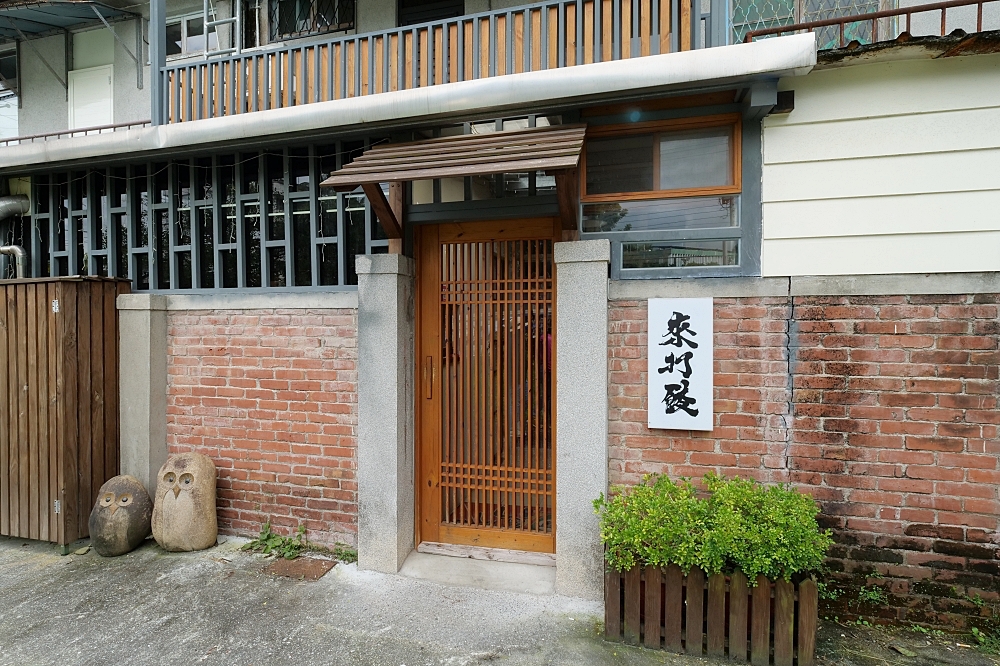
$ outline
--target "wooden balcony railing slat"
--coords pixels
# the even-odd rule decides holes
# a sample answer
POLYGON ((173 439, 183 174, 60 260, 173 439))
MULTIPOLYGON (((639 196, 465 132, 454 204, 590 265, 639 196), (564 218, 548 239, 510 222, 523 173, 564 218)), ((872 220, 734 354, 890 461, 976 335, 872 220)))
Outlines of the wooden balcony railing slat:
POLYGON ((711 15, 703 15, 698 0, 555 0, 534 5, 371 34, 336 38, 262 52, 240 54, 214 60, 170 65, 161 72, 160 82, 166 89, 165 101, 168 123, 246 113, 496 76, 651 55, 698 47, 712 40, 711 15))

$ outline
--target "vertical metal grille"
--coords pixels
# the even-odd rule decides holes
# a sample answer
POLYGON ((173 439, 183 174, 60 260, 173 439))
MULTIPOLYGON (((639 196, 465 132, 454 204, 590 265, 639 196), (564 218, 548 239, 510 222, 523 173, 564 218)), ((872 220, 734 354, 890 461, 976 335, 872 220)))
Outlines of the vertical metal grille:
MULTIPOLYGON (((388 241, 364 195, 321 189, 318 184, 368 145, 364 140, 221 155, 32 176, 32 215, 0 222, 0 239, 14 240, 28 250, 31 277, 79 275, 130 278, 136 291, 349 287, 357 284, 353 258, 359 254, 388 252, 388 241)), ((8 260, 0 259, 0 280, 10 273, 8 260)))
POLYGON ((551 240, 519 240, 441 244, 441 319, 442 339, 441 454, 441 524, 463 527, 515 530, 531 534, 550 535, 554 529, 554 454, 551 411, 552 399, 553 264, 551 240))

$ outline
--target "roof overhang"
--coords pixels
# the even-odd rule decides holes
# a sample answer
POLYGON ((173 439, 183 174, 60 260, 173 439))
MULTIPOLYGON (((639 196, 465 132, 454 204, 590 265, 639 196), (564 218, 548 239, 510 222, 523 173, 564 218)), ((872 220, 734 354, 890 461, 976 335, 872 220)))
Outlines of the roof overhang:
POLYGON ((339 191, 349 191, 363 184, 403 182, 458 176, 474 176, 513 172, 550 171, 577 168, 587 125, 569 125, 482 134, 459 135, 413 142, 384 144, 373 147, 322 182, 321 186, 333 187, 339 191))
POLYGON ((8 2, 0 4, 0 42, 28 38, 33 38, 62 33, 67 30, 102 23, 101 18, 109 22, 130 18, 138 18, 136 14, 98 2, 77 0, 51 0, 45 1, 8 2))
POLYGON ((984 55, 1000 53, 1000 30, 987 31, 976 33, 967 33, 959 29, 945 36, 930 35, 914 37, 904 33, 895 39, 864 45, 853 42, 843 48, 823 50, 818 52, 817 70, 864 64, 900 61, 944 58, 975 55, 984 55))
POLYGON ((54 164, 101 158, 123 160, 163 151, 207 150, 215 146, 257 142, 285 135, 365 131, 472 116, 499 115, 506 111, 613 100, 632 95, 664 94, 724 85, 741 84, 809 73, 816 63, 815 35, 806 33, 740 44, 466 81, 232 116, 0 148, 0 169, 9 170, 45 163, 54 164))
POLYGON ((551 126, 512 131, 458 135, 411 142, 382 144, 369 149, 320 184, 325 187, 332 187, 338 191, 351 191, 360 186, 366 194, 379 221, 390 240, 402 238, 402 209, 389 203, 381 188, 381 183, 399 184, 412 181, 459 176, 463 177, 515 172, 545 171, 556 176, 556 185, 563 227, 570 230, 576 228, 577 171, 586 131, 586 124, 551 126))

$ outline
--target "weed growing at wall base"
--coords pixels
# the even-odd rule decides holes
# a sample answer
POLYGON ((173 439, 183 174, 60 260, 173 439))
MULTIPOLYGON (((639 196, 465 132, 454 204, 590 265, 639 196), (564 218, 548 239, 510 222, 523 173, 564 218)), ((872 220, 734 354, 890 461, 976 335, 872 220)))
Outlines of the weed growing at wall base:
POLYGON ((293 537, 285 537, 272 532, 270 522, 265 522, 258 537, 244 545, 241 549, 253 552, 259 552, 265 555, 275 554, 289 560, 297 558, 305 545, 304 537, 306 530, 305 525, 299 525, 293 537))
POLYGON ((349 546, 339 543, 329 547, 310 542, 305 538, 306 530, 305 525, 299 525, 294 536, 286 537, 277 534, 272 531, 270 522, 266 522, 257 538, 244 545, 241 549, 253 552, 259 552, 265 555, 278 555, 287 559, 295 559, 304 551, 321 553, 332 557, 340 562, 349 563, 357 562, 357 551, 349 546))

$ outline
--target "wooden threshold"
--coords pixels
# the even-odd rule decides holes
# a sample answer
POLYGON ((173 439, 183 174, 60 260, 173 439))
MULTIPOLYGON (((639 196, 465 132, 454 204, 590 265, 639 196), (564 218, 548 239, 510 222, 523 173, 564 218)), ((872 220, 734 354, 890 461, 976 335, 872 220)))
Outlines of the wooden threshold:
POLYGON ((541 566, 556 567, 555 554, 495 548, 491 548, 432 542, 421 542, 417 547, 417 552, 421 553, 480 560, 526 564, 541 566))

